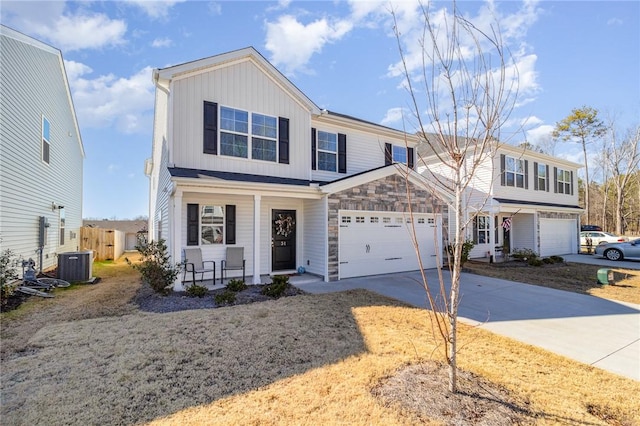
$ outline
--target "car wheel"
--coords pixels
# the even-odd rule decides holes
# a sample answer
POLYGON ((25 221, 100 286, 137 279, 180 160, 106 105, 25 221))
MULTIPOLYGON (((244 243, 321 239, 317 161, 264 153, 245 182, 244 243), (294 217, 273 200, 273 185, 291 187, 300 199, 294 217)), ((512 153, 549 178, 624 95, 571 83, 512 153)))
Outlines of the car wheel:
POLYGON ((620 260, 622 260, 623 256, 622 252, 620 250, 616 249, 608 249, 604 254, 605 257, 609 260, 615 261, 620 260))

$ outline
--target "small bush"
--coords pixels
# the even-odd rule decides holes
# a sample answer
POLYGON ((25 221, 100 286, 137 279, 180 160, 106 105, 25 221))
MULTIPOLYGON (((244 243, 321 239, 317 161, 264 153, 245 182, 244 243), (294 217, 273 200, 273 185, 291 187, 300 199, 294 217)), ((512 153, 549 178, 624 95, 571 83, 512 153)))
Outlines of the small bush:
POLYGON ((226 286, 227 290, 229 290, 233 292, 239 292, 246 289, 248 287, 243 280, 233 279, 228 282, 226 286))
MULTIPOLYGON (((475 245, 475 243, 471 240, 467 240, 463 243, 462 247, 461 258, 461 266, 463 266, 468 260, 470 251, 472 250, 475 245)), ((454 244, 448 244, 447 247, 447 251, 450 256, 454 256, 454 244)))
POLYGON ((205 286, 200 285, 196 284, 193 284, 188 287, 187 286, 186 292, 189 296, 194 297, 203 297, 207 294, 208 290, 205 286))
POLYGON ((289 284, 289 277, 282 275, 277 275, 272 278, 272 283, 264 287, 261 292, 264 295, 275 298, 278 298, 282 296, 286 290, 289 284))
POLYGON ((214 297, 214 301, 219 305, 224 305, 233 304, 236 300, 236 295, 233 291, 227 290, 224 291, 224 292, 216 294, 214 297))
POLYGON ((16 263, 13 252, 9 249, 5 249, 0 255, 0 285, 1 289, 0 298, 0 305, 4 307, 7 303, 9 297, 13 295, 17 286, 13 281, 19 278, 15 268, 16 263))
POLYGON ((554 263, 564 263, 564 258, 560 256, 554 255, 549 257, 551 258, 549 259, 553 260, 554 263))
POLYGON ((555 263, 554 260, 549 257, 545 257, 547 258, 543 258, 542 260, 544 264, 553 264, 555 263))
POLYGON ((531 266, 541 266, 544 264, 543 260, 537 257, 533 257, 528 259, 528 264, 531 266))
POLYGON ((126 257, 127 263, 134 269, 141 273, 142 280, 150 285, 155 292, 165 295, 172 291, 172 286, 180 271, 181 265, 179 264, 172 265, 170 259, 164 239, 148 242, 142 238, 135 247, 137 251, 141 254, 141 262, 134 264, 126 257))
POLYGON ((531 259, 538 258, 538 257, 537 253, 530 249, 515 249, 511 254, 511 255, 515 260, 524 261, 528 261, 531 259))

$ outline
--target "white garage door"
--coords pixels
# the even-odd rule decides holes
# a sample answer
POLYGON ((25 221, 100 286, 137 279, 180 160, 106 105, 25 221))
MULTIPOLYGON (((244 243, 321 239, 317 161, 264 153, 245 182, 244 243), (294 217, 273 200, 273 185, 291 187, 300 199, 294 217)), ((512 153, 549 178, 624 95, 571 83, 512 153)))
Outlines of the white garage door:
MULTIPOLYGON (((418 262, 411 236, 411 224, 408 216, 400 213, 361 211, 339 211, 339 272, 340 278, 363 276, 408 271, 419 270, 418 262)), ((414 214, 414 223, 424 269, 436 267, 435 239, 441 242, 441 221, 439 216, 431 214, 414 214)), ((440 242, 439 249, 443 248, 440 242)))
POLYGON ((573 253, 577 253, 577 223, 575 219, 547 219, 541 218, 539 221, 540 243, 540 256, 562 255, 573 253))

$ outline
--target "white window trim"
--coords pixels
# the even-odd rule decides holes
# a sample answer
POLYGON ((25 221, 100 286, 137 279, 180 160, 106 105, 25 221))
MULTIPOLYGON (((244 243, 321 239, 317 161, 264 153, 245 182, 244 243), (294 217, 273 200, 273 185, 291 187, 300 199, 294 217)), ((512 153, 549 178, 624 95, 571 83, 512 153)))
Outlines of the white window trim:
POLYGON ((557 168, 557 184, 556 191, 561 194, 570 195, 573 183, 571 180, 571 172, 568 170, 557 168), (565 187, 568 183, 569 187, 569 191, 565 191, 565 187), (565 180, 564 175, 568 173, 568 180, 565 180), (562 191, 559 190, 562 185, 562 191))
POLYGON ((225 234, 226 230, 225 223, 225 216, 226 214, 224 205, 205 204, 201 205, 199 215, 199 240, 200 246, 214 246, 221 245, 225 244, 225 234), (221 220, 221 224, 213 223, 203 223, 202 219, 206 207, 211 207, 215 210, 216 207, 220 208, 222 213, 221 220), (221 228, 222 230, 219 242, 208 242, 204 240, 203 236, 204 234, 203 229, 204 227, 221 228))
POLYGON ((219 105, 218 122, 218 151, 223 157, 270 163, 278 163, 279 153, 279 146, 278 142, 279 138, 279 132, 278 117, 260 112, 246 110, 225 105, 219 105), (222 152, 222 133, 233 134, 247 137, 247 157, 242 157, 224 154, 222 152), (247 114, 247 133, 224 129, 222 127, 222 109, 225 108, 248 113, 247 114), (276 137, 272 138, 260 135, 256 135, 252 134, 253 116, 255 114, 275 119, 276 137), (275 160, 266 160, 258 158, 253 158, 253 137, 273 141, 275 144, 275 160))
POLYGON ((41 156, 40 158, 43 163, 49 165, 51 160, 51 121, 47 119, 44 115, 42 115, 41 126, 41 156), (45 161, 44 156, 44 152, 45 142, 48 147, 48 161, 45 161), (48 138, 45 138, 45 122, 48 123, 49 133, 48 138))
POLYGON ((505 156, 505 186, 508 186, 518 188, 525 188, 526 184, 525 183, 526 174, 525 173, 525 160, 520 158, 510 157, 512 156, 505 156), (514 170, 509 170, 509 160, 514 160, 514 170), (509 185, 508 174, 513 174, 513 185, 509 185), (517 177, 518 175, 522 176, 522 186, 519 186, 517 177), (522 172, 516 171, 517 167, 516 164, 519 162, 521 165, 522 172))
POLYGON ((317 130, 317 141, 316 158, 317 170, 321 171, 334 172, 338 172, 338 133, 330 132, 321 130, 317 130), (336 147, 335 151, 328 150, 320 148, 320 133, 330 134, 335 136, 336 142, 336 147), (335 167, 333 170, 329 170, 320 168, 319 154, 322 152, 334 155, 336 160, 335 163, 335 167))
POLYGON ((549 179, 549 176, 547 176, 547 164, 542 163, 538 163, 538 170, 536 171, 537 179, 538 190, 542 191, 546 191, 548 179, 549 179), (543 170, 545 177, 541 177, 539 173, 543 170), (543 180, 543 184, 542 186, 540 185, 541 179, 543 180))

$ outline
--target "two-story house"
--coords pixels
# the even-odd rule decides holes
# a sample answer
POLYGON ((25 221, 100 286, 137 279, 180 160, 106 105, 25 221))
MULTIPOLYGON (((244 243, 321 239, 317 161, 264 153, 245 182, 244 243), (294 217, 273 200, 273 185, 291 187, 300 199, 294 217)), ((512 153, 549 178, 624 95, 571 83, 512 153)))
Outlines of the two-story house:
MULTIPOLYGON (((508 252, 519 249, 529 249, 542 256, 570 254, 579 252, 580 215, 583 210, 578 204, 577 171, 582 165, 512 145, 495 143, 478 161, 479 165, 464 198, 464 214, 467 225, 467 238, 475 243, 469 258, 495 257, 502 255, 504 250, 508 252)), ((425 175, 433 173, 446 177, 448 172, 431 152, 427 143, 419 146, 419 161, 418 170, 425 175)), ((453 240, 454 230, 450 229, 449 238, 453 240)), ((475 153, 469 152, 468 157, 470 162, 475 153)))
POLYGON ((2 65, 0 69, 0 249, 9 249, 17 256, 24 259, 33 258, 37 263, 38 269, 47 270, 57 267, 57 253, 79 250, 82 223, 82 196, 84 151, 61 52, 57 49, 0 24, 0 49, 2 53, 2 65))
POLYGON ((260 275, 290 273, 301 267, 328 280, 419 269, 418 262, 410 236, 411 227, 416 229, 423 267, 435 267, 441 247, 441 220, 447 209, 424 189, 425 179, 414 170, 418 138, 397 130, 321 109, 252 47, 153 71, 156 94, 152 157, 145 163, 145 172, 150 178, 149 234, 152 239, 166 239, 172 259, 180 261, 184 248, 200 247, 204 259, 219 262, 225 257, 226 247, 244 247, 247 274, 256 284, 262 281, 260 275), (408 215, 411 206, 413 218, 408 215))

